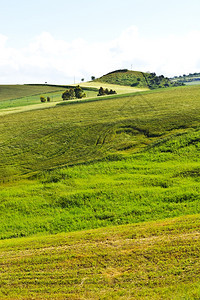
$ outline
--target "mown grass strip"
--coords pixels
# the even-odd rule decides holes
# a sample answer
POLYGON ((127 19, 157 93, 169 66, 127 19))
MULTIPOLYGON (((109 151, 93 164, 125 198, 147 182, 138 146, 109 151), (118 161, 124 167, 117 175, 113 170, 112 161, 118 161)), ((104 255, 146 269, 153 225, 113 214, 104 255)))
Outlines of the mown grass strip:
POLYGON ((0 285, 0 299, 134 299, 198 299, 200 295, 200 276, 199 272, 200 262, 199 257, 200 237, 200 215, 196 215, 154 222, 112 227, 80 232, 47 236, 37 236, 29 238, 13 239, 0 242, 0 264, 1 268, 0 285))

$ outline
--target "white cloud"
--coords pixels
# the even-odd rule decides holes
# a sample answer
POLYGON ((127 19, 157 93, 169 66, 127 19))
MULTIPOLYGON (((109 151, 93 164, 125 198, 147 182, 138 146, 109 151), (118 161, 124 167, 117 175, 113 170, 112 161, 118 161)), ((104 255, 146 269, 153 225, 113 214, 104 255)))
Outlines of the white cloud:
POLYGON ((137 27, 133 26, 122 32, 118 38, 105 43, 99 42, 90 43, 83 39, 75 39, 69 43, 63 40, 58 40, 49 33, 45 32, 34 38, 26 47, 20 49, 7 47, 7 37, 0 35, 0 83, 30 83, 28 82, 42 83, 46 81, 50 83, 72 83, 75 75, 77 82, 83 77, 88 81, 92 75, 97 77, 111 71, 121 68, 131 68, 131 64, 134 70, 150 71, 169 76, 192 72, 200 71, 200 60, 199 56, 200 36, 200 31, 196 31, 187 33, 183 36, 172 35, 157 39, 145 38, 141 36, 137 27))

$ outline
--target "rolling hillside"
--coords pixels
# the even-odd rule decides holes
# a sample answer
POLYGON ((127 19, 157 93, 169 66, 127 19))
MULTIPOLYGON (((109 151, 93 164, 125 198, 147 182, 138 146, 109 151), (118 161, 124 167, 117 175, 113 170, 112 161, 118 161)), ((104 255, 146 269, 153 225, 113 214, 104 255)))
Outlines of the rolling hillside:
POLYGON ((21 175, 26 174, 30 176, 38 172, 58 167, 90 162, 104 158, 110 154, 116 153, 137 152, 145 148, 159 140, 185 129, 199 125, 199 115, 200 103, 199 101, 200 91, 199 87, 195 88, 186 87, 169 90, 163 90, 156 92, 121 97, 118 95, 115 97, 103 100, 83 103, 77 103, 73 105, 58 106, 52 109, 38 110, 13 115, 1 116, 0 131, 0 180, 4 180, 21 175))
POLYGON ((0 116, 0 267, 2 271, 0 278, 0 299, 91 299, 196 299, 200 298, 199 269, 199 238, 200 190, 199 186, 200 162, 200 86, 186 86, 182 87, 135 92, 86 99, 80 102, 65 101, 51 108, 33 110, 0 116))

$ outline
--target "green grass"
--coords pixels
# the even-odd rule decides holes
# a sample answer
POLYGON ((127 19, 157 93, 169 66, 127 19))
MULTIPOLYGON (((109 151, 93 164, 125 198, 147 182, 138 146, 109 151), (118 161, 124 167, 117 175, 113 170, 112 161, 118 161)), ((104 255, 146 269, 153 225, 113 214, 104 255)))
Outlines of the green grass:
POLYGON ((25 98, 33 96, 39 96, 44 93, 52 93, 64 90, 64 88, 60 87, 45 85, 0 85, 0 102, 3 101, 12 100, 16 100, 20 98, 25 98))
MULTIPOLYGON (((63 102, 62 95, 62 94, 66 89, 67 87, 61 86, 39 85, 0 85, 0 109, 10 109, 18 107, 27 106, 41 103, 40 101, 40 97, 41 95, 45 97, 49 96, 51 100, 51 102, 63 102)), ((96 91, 89 88, 88 90, 86 87, 85 91, 87 99, 88 98, 96 96, 98 92, 97 88, 96 91)))
POLYGON ((143 153, 124 158, 116 155, 109 155, 104 161, 91 164, 58 169, 48 172, 44 172, 31 180, 3 184, 0 195, 1 210, 0 239, 22 236, 27 236, 41 232, 54 233, 80 230, 122 224, 134 223, 149 220, 163 219, 183 215, 200 213, 200 190, 199 185, 200 163, 200 130, 194 130, 176 135, 172 138, 161 141, 157 144, 151 145, 149 149, 143 153))
POLYGON ((40 236, 0 241, 0 264, 1 268, 0 285, 0 299, 6 299, 138 299, 147 300, 158 299, 174 300, 187 299, 194 300, 200 298, 199 249, 200 245, 199 230, 200 216, 196 215, 154 222, 120 226, 80 232, 47 236, 40 236))
POLYGON ((179 132, 183 132, 198 125, 200 120, 200 91, 199 87, 184 87, 142 94, 138 94, 124 97, 117 95, 114 97, 105 99, 101 101, 94 101, 72 105, 58 106, 54 108, 9 115, 1 116, 0 129, 0 180, 12 179, 26 174, 30 175, 53 168, 72 165, 94 161, 105 158, 108 154, 113 153, 121 154, 140 151, 159 140, 179 132))
POLYGON ((107 97, 87 99, 79 103, 71 102, 48 109, 30 111, 1 116, 0 121, 0 262, 2 271, 0 275, 0 299, 150 299, 200 299, 199 271, 199 233, 200 195, 199 179, 200 167, 200 86, 187 86, 183 87, 107 97))

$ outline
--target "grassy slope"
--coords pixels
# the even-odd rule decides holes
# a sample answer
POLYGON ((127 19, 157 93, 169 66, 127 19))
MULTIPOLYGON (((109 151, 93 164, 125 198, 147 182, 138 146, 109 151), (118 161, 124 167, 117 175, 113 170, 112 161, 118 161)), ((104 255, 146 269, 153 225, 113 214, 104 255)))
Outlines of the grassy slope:
POLYGON ((128 299, 195 299, 199 298, 199 216, 200 210, 199 205, 200 139, 199 122, 200 115, 200 87, 186 87, 147 93, 140 95, 111 98, 102 101, 62 106, 56 108, 1 117, 0 128, 0 155, 1 179, 5 181, 0 188, 1 221, 0 230, 2 239, 39 233, 52 233, 153 220, 157 222, 134 225, 125 225, 118 227, 44 237, 34 237, 0 241, 0 259, 2 272, 0 278, 1 290, 0 299, 86 299, 128 299), (96 163, 77 166, 46 172, 48 168, 83 163, 95 160, 96 163), (25 179, 15 182, 23 174, 32 175, 42 171, 40 178, 25 179), (182 216, 180 219, 157 221, 176 216, 182 216), (96 162, 106 156, 105 161, 96 162), (193 216, 183 216, 191 213, 193 216))
POLYGON ((187 299, 194 300, 200 298, 199 249, 200 245, 199 230, 200 216, 196 215, 156 222, 120 226, 88 231, 50 236, 24 238, 12 240, 0 241, 0 264, 1 268, 0 285, 0 299, 6 299, 136 299, 159 299, 174 300, 187 299))
POLYGON ((58 232, 100 227, 109 225, 160 219, 187 214, 194 214, 199 212, 199 139, 200 135, 199 126, 200 106, 199 99, 200 89, 196 87, 186 87, 139 95, 65 106, 39 111, 29 112, 2 117, 1 128, 1 154, 0 158, 1 178, 4 183, 1 189, 1 238, 13 237, 33 234, 39 232, 58 232), (83 163, 93 162, 91 165, 81 165, 71 168, 56 169, 57 167, 83 163), (24 180, 28 177, 42 173, 38 179, 24 180), (14 179, 18 180, 21 175, 24 181, 11 183, 14 179), (55 169, 49 173, 45 171, 50 168, 55 169))
POLYGON ((120 157, 110 156, 107 161, 97 162, 93 164, 76 166, 43 173, 38 179, 3 184, 0 190, 0 211, 1 221, 0 226, 0 239, 22 236, 26 236, 42 232, 54 233, 87 229, 113 225, 139 222, 149 220, 156 220, 183 215, 200 213, 200 191, 199 186, 200 162, 200 146, 199 141, 200 131, 192 130, 187 133, 180 134, 156 146, 141 154, 119 160, 120 157))
POLYGON ((193 127, 199 125, 199 120, 200 102, 199 101, 200 91, 199 87, 185 87, 139 95, 114 98, 107 100, 72 105, 60 106, 55 108, 35 111, 12 115, 1 116, 0 129, 0 180, 26 174, 30 175, 42 170, 92 161, 101 159, 110 153, 114 153, 130 151, 134 152, 146 147, 159 139, 189 127, 193 127))
POLYGON ((64 90, 64 88, 52 86, 44 85, 0 85, 0 101, 3 101, 16 99, 24 97, 29 97, 35 95, 39 95, 39 96, 44 93, 50 93, 64 90))

